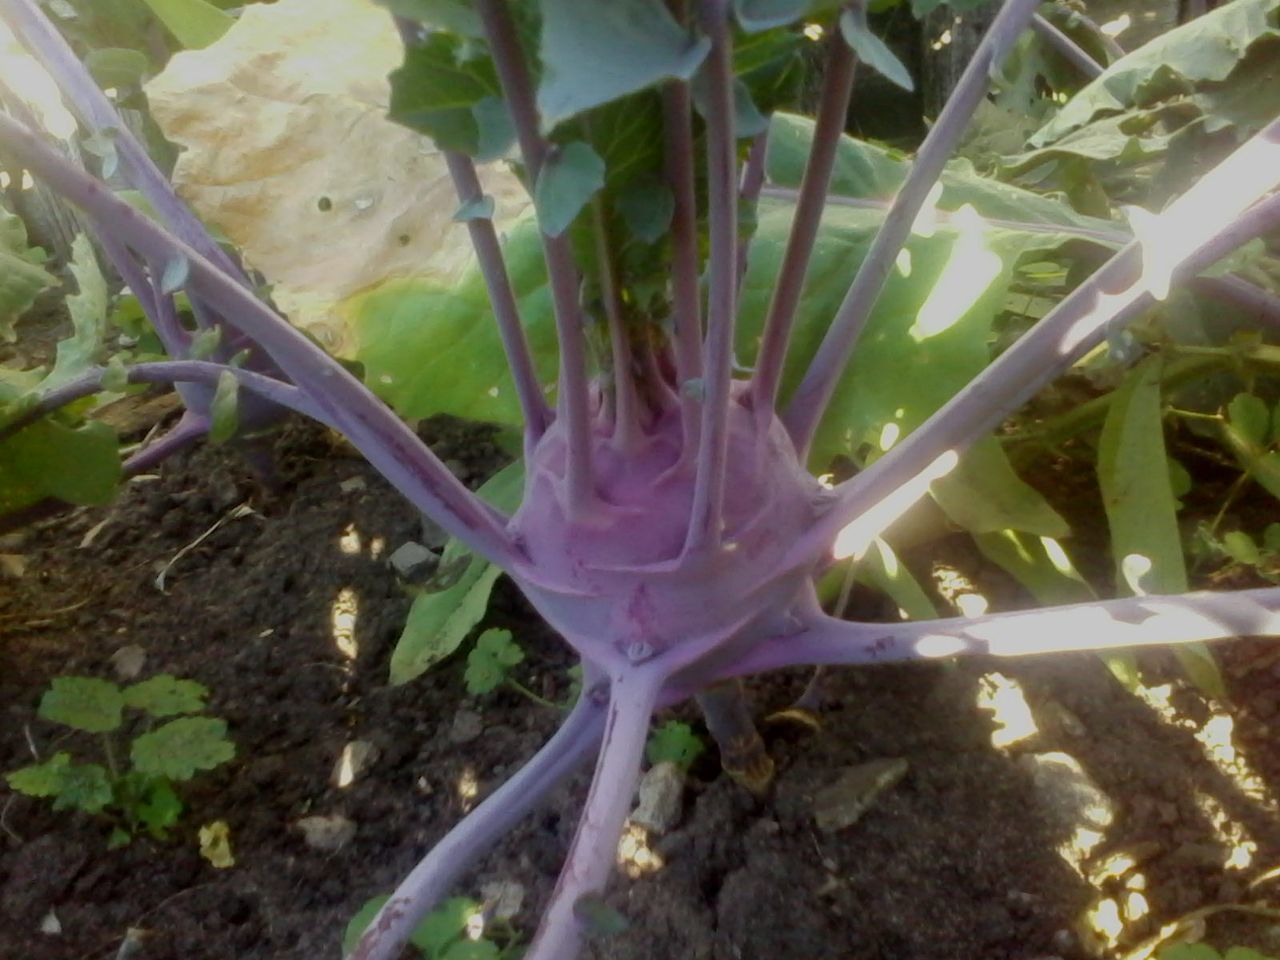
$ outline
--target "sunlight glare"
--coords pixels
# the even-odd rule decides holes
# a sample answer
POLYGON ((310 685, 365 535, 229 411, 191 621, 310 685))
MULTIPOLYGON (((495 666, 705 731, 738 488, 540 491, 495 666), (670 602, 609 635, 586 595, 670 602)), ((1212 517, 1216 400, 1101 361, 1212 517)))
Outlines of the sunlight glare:
POLYGON ((997 672, 983 675, 979 681, 976 704, 979 709, 991 713, 994 726, 990 738, 993 747, 1004 748, 1036 735, 1039 731, 1032 712, 1021 686, 1017 681, 997 672))
POLYGON ((339 538, 339 546, 340 552, 347 556, 353 556, 360 553, 362 546, 362 542, 360 534, 358 530, 354 524, 349 524, 343 531, 339 538))
POLYGON ((878 441, 879 448, 882 452, 886 452, 897 442, 901 435, 901 426, 894 422, 886 422, 882 429, 878 441))
POLYGON ((473 767, 467 764, 458 780, 456 786, 456 792, 464 814, 469 812, 479 792, 479 783, 473 767))
POLYGON ((876 538, 928 492, 929 485, 954 470, 959 460, 958 452, 948 449, 912 479, 903 484, 842 529, 837 536, 832 551, 835 561, 862 556, 876 538))
POLYGON ((1113 19, 1100 24, 1099 29, 1104 35, 1115 38, 1130 28, 1132 24, 1132 19, 1127 12, 1113 19))
POLYGON ((643 875, 658 872, 665 864, 661 856, 651 848, 648 831, 643 827, 628 821, 620 838, 616 857, 619 868, 632 880, 643 875))
POLYGON ((355 660, 358 654, 358 642, 355 635, 355 630, 358 613, 358 600, 354 589, 344 587, 339 592, 333 603, 331 610, 331 632, 335 645, 341 654, 349 661, 355 660))
POLYGON ((912 226, 911 231, 913 235, 929 238, 933 236, 937 229, 938 221, 938 215, 937 204, 941 197, 944 189, 943 185, 941 181, 935 183, 928 193, 912 226))
POLYGON ((64 105, 56 84, 33 57, 27 54, 11 31, 0 22, 0 81, 30 106, 45 129, 59 139, 68 140, 78 129, 74 118, 64 105))
POLYGON ((988 247, 984 228, 985 222, 972 205, 966 203, 951 217, 958 234, 945 266, 917 315, 909 334, 917 342, 943 333, 960 321, 973 307, 1003 270, 1003 263, 1000 257, 988 247))

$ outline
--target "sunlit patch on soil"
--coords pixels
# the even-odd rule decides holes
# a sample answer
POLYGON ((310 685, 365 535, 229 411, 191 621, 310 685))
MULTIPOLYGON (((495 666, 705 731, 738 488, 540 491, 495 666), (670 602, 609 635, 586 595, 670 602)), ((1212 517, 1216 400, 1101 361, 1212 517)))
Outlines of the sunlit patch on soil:
POLYGON ((343 588, 339 592, 331 608, 331 634, 335 645, 339 652, 349 661, 355 660, 358 655, 358 643, 355 632, 358 613, 358 600, 354 590, 350 588, 343 588))
POLYGON ((628 822, 618 843, 617 862, 620 870, 632 879, 658 871, 665 865, 661 856, 650 847, 648 831, 644 827, 628 822))
POLYGON ((1000 673, 987 673, 980 679, 977 700, 977 707, 992 714, 995 728, 990 736, 993 747, 1004 748, 1038 734, 1036 722, 1021 686, 1018 682, 1000 673))

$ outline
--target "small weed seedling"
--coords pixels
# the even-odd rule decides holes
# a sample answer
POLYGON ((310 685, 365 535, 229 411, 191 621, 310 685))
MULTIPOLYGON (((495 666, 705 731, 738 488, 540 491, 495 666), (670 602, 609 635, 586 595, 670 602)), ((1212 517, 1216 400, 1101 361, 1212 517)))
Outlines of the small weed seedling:
POLYGON ((704 744, 693 732, 688 724, 678 721, 668 721, 653 731, 646 745, 646 756, 651 766, 663 762, 671 762, 686 771, 705 750, 704 744))
MULTIPOLYGON (((446 900, 422 920, 408 939, 423 960, 514 960, 521 948, 514 943, 514 934, 501 930, 506 921, 499 919, 489 922, 484 905, 468 898, 454 897, 446 900), (496 926, 500 938, 508 941, 503 947, 490 938, 490 930, 496 926)), ((344 952, 349 952, 390 896, 384 895, 369 900, 348 923, 344 938, 344 952)))
POLYGON ((48 760, 9 773, 6 778, 12 790, 31 796, 53 798, 53 810, 74 809, 106 816, 114 823, 108 844, 113 847, 127 843, 142 829, 163 840, 184 809, 173 783, 190 779, 198 771, 212 769, 234 757, 234 744, 227 738, 225 720, 206 716, 190 716, 204 711, 207 688, 193 681, 162 674, 124 688, 105 680, 89 677, 56 677, 42 698, 38 712, 40 718, 99 737, 104 764, 76 761, 68 751, 58 751, 48 760), (119 745, 127 707, 145 714, 144 729, 129 745, 130 768, 124 768, 119 757, 119 745))

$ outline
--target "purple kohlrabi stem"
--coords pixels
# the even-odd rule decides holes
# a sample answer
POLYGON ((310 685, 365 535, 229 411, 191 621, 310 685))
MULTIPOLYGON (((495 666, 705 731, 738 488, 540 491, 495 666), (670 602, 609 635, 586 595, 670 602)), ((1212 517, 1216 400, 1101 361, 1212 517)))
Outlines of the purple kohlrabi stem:
MULTIPOLYGON (((568 451, 566 477, 568 506, 572 512, 583 509, 596 500, 592 477, 591 430, 583 325, 579 297, 579 280, 567 234, 553 237, 543 233, 542 238, 556 320, 560 351, 560 372, 558 384, 558 408, 565 421, 568 451)), ((534 99, 534 86, 505 0, 477 0, 476 8, 481 18, 501 87, 510 112, 526 170, 529 190, 533 193, 549 147, 539 132, 539 119, 534 99)))
POLYGON ((1237 276, 1230 275, 1219 277, 1196 277, 1190 285, 1196 290, 1251 315, 1254 320, 1280 331, 1280 297, 1260 288, 1237 276))
POLYGON ((790 233, 766 318, 751 386, 752 401, 758 424, 763 425, 771 421, 793 323, 824 208, 838 146, 844 130, 851 95, 856 58, 839 31, 831 31, 827 41, 828 53, 811 148, 800 187, 790 233))
MULTIPOLYGON (((758 203, 765 178, 769 131, 768 126, 753 138, 742 168, 739 190, 740 209, 754 209, 758 203)), ((736 256, 736 271, 739 288, 744 279, 749 255, 751 237, 739 237, 736 256)))
POLYGON ((787 563, 813 563, 844 529, 851 543, 860 543, 882 531, 892 519, 886 503, 905 508, 909 491, 922 496, 929 480, 944 475, 962 451, 1105 337, 1106 332, 1134 319, 1157 300, 1153 290, 1163 295, 1174 274, 1194 275, 1245 242, 1280 226, 1280 193, 1264 196, 1280 183, 1280 120, 1274 121, 1204 177, 1145 228, 1143 237, 1125 247, 938 411, 880 460, 837 487, 834 502, 825 515, 793 545, 787 563), (859 525, 855 535, 846 527, 854 520, 859 525))
MULTIPOLYGON (((522 410, 529 440, 536 442, 550 424, 552 416, 539 385, 499 241, 491 219, 487 217, 472 217, 466 221, 481 273, 485 281, 508 363, 522 410)), ((484 196, 472 159, 463 154, 446 150, 444 156, 460 202, 464 204, 480 202, 484 196)))
POLYGON ((519 770, 437 843, 408 875, 376 915, 350 955, 350 960, 394 960, 418 924, 448 891, 452 883, 507 831, 542 801, 561 780, 577 768, 600 739, 605 724, 606 700, 602 690, 594 690, 595 680, 590 678, 581 697, 554 736, 519 770))
POLYGON ((610 341, 614 391, 614 429, 612 440, 614 447, 625 454, 634 453, 640 434, 639 405, 630 339, 623 310, 621 293, 618 287, 612 251, 609 243, 602 201, 598 194, 590 202, 591 229, 594 235, 599 275, 600 290, 610 341))
POLYGON ((1063 31, 1040 14, 1036 14, 1031 21, 1032 28, 1079 71, 1087 77, 1091 79, 1102 74, 1105 68, 1063 31))
POLYGON ((210 424, 206 417, 186 409, 176 425, 157 439, 133 453, 122 465, 122 472, 125 477, 131 477, 150 469, 191 445, 208 433, 210 424))
POLYGON ((819 613, 803 631, 758 645, 732 666, 734 676, 791 666, 832 664, 861 665, 973 654, 1004 657, 1202 642, 1236 637, 1280 634, 1280 587, 1227 592, 1202 592, 1168 596, 1133 597, 973 617, 882 624, 845 621, 819 613))
POLYGON ((736 148, 734 125, 732 42, 728 24, 728 4, 723 0, 708 0, 702 6, 702 21, 712 44, 705 65, 707 84, 706 135, 709 251, 708 262, 708 312, 700 437, 691 515, 685 551, 712 550, 720 544, 723 509, 728 413, 730 398, 737 285, 736 250, 737 231, 736 148))
POLYGON ((683 441, 682 462, 691 464, 699 445, 701 406, 691 387, 702 376, 702 331, 697 216, 690 88, 685 81, 672 81, 665 86, 662 93, 665 155, 664 161, 665 173, 674 200, 671 230, 672 248, 672 313, 674 320, 675 361, 681 408, 683 441))
MULTIPOLYGON (((122 369, 129 383, 194 383, 214 388, 222 373, 229 371, 235 375, 241 387, 278 405, 332 425, 321 408, 296 387, 255 372, 211 362, 179 360, 139 363, 122 369)), ((103 390, 103 381, 109 373, 105 368, 94 367, 75 379, 49 390, 12 420, 0 424, 0 441, 50 413, 75 401, 103 390)))
POLYGON ((577 955, 583 936, 583 917, 579 905, 584 897, 599 895, 608 879, 617 854, 618 842, 639 776, 640 765, 648 733, 649 721, 662 685, 662 674, 640 668, 611 678, 608 717, 593 780, 573 843, 539 928, 523 960, 566 960, 577 955))
POLYGON ((16 158, 97 223, 98 229, 110 231, 145 259, 164 262, 180 256, 189 263, 188 285, 221 313, 226 322, 256 342, 315 405, 327 423, 346 434, 352 443, 411 503, 476 552, 506 568, 522 565, 523 559, 496 516, 444 466, 403 421, 342 366, 257 299, 254 295, 209 260, 113 195, 107 188, 68 162, 39 135, 0 114, 0 138, 16 158))
POLYGON ((1032 16, 1040 0, 1006 0, 920 149, 910 171, 860 267, 802 381, 782 417, 803 460, 806 456, 817 426, 860 335, 918 215, 972 115, 987 93, 991 70, 998 65, 1032 16))
POLYGON ((201 223, 178 197, 165 177, 150 158, 145 149, 122 123, 114 108, 65 40, 33 0, 0 0, 0 13, 24 45, 51 75, 83 124, 95 133, 111 132, 119 161, 125 175, 145 197, 160 218, 176 236, 226 273, 247 285, 248 281, 236 263, 214 241, 201 223))

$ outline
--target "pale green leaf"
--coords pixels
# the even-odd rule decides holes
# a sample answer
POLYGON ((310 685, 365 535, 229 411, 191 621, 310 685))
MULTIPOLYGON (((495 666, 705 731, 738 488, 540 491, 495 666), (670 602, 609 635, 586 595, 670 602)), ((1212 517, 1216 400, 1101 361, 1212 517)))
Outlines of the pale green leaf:
POLYGON ((72 764, 69 753, 59 752, 43 764, 33 765, 8 774, 6 778, 13 790, 32 796, 53 797, 53 810, 78 809, 91 814, 99 812, 113 801, 113 791, 106 770, 98 764, 72 764))
POLYGON ((73 428, 52 420, 42 420, 0 442, 0 516, 50 497, 82 505, 105 505, 113 499, 121 474, 117 436, 106 423, 92 422, 78 428, 73 428))
POLYGON ((906 67, 881 39, 871 31, 867 22, 865 7, 856 5, 843 11, 839 23, 842 35, 862 63, 874 70, 892 83, 908 91, 914 91, 914 82, 906 67))
POLYGON ((105 733, 120 727, 124 702, 120 689, 111 682, 91 677, 56 677, 42 698, 38 712, 41 718, 92 733, 105 733))
POLYGON ((495 209, 495 201, 491 195, 484 194, 461 205, 454 215, 453 220, 457 222, 467 222, 472 220, 483 219, 492 220, 495 209))
POLYGON ((227 738, 225 720, 209 717, 180 717, 136 738, 131 745, 131 758, 135 770, 143 775, 163 777, 178 781, 190 779, 197 771, 212 769, 233 758, 235 754, 234 744, 227 738))
POLYGON ((594 194, 605 185, 605 163, 587 143, 574 141, 550 152, 542 165, 534 191, 534 200, 540 226, 548 236, 558 236, 566 230, 594 194))
POLYGON ((468 658, 464 677, 467 691, 473 695, 487 694, 498 687, 506 678, 509 668, 524 660, 524 653, 513 640, 510 631, 501 629, 488 629, 481 634, 468 658))
POLYGON ((109 296, 106 281, 101 272, 91 244, 85 234, 76 237, 72 245, 73 258, 69 266, 78 288, 76 293, 64 299, 73 324, 73 336, 58 342, 54 367, 41 386, 44 391, 63 384, 82 374, 95 362, 97 354, 102 348, 106 333, 109 296))
POLYGON ((437 30, 442 30, 468 37, 480 38, 484 36, 483 26, 478 14, 467 0, 375 0, 379 4, 395 14, 417 21, 437 30))
POLYGON ((209 442, 216 444, 225 442, 235 435, 239 427, 239 379, 231 370, 223 370, 219 375, 210 408, 210 427, 207 435, 209 442))
POLYGON ((182 46, 188 49, 202 49, 219 39, 236 22, 232 16, 205 0, 143 0, 182 46))
POLYGON ((160 674, 125 688, 123 694, 125 706, 145 711, 155 717, 160 718, 188 713, 196 713, 204 710, 208 689, 199 683, 188 679, 180 679, 168 674, 160 674))
POLYGON ((1258 397, 1247 393, 1239 393, 1231 400, 1228 407, 1228 415, 1231 423, 1252 446, 1265 447, 1268 443, 1271 414, 1265 402, 1258 397))
POLYGON ((103 88, 122 88, 140 84, 150 69, 150 62, 146 55, 139 50, 128 48, 103 48, 89 51, 84 58, 84 65, 90 72, 96 82, 103 88))
POLYGON ((540 49, 543 72, 536 99, 544 131, 550 131, 562 121, 667 79, 690 79, 709 51, 709 40, 691 37, 674 19, 662 0, 613 0, 607 3, 581 3, 576 0, 541 0, 542 26, 540 49))

